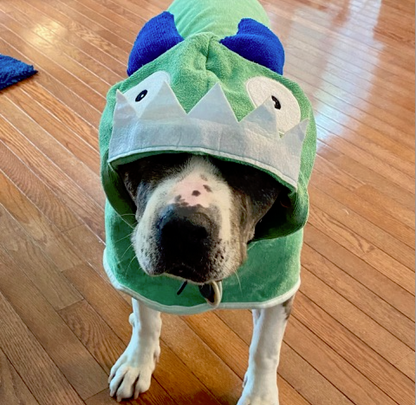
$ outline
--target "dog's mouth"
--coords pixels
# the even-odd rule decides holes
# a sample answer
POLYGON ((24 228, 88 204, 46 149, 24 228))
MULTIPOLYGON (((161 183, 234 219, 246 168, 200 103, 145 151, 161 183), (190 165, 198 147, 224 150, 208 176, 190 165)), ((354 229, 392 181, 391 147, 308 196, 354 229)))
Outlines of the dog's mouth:
POLYGON ((182 280, 193 284, 202 285, 207 284, 214 281, 219 281, 223 278, 218 277, 218 274, 213 270, 207 262, 205 265, 202 263, 198 266, 191 264, 186 263, 174 264, 171 263, 169 267, 167 266, 161 266, 165 269, 157 274, 164 274, 170 277, 182 280))

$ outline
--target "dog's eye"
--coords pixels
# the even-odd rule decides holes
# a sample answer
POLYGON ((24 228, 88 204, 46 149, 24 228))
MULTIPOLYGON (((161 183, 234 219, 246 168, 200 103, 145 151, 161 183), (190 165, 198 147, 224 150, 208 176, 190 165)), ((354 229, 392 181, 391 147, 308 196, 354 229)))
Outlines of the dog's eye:
POLYGON ((265 77, 254 77, 247 81, 246 85, 247 91, 255 107, 259 107, 264 103, 273 103, 273 105, 277 123, 281 132, 284 133, 288 131, 300 123, 301 119, 301 112, 299 104, 296 98, 290 89, 278 81, 277 80, 265 77))
POLYGON ((135 100, 136 102, 140 102, 143 98, 145 98, 148 93, 148 91, 146 90, 144 90, 140 92, 137 96, 135 100))
POLYGON ((271 97, 271 98, 274 103, 275 103, 274 108, 278 110, 280 110, 282 107, 280 102, 278 98, 274 96, 271 97))

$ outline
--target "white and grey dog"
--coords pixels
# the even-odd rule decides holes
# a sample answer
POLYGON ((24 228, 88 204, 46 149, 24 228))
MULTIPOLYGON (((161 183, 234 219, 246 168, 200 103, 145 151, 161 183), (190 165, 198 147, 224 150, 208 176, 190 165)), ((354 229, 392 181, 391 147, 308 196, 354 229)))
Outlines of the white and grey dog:
MULTIPOLYGON (((275 202, 285 204, 283 188, 270 176, 254 168, 208 157, 200 157, 185 154, 164 154, 141 159, 122 168, 125 185, 137 207, 136 219, 138 223, 133 236, 134 250, 142 268, 149 276, 165 273, 201 284, 221 280, 236 272, 247 256, 247 244, 253 237, 256 227, 275 202)), ((267 309, 253 310, 254 330, 249 356, 249 366, 245 377, 243 394, 237 405, 279 405, 276 375, 283 336, 293 301, 293 297, 284 303, 267 309)), ((111 370, 110 381, 110 394, 119 400, 135 397, 149 389, 152 375, 160 354, 159 339, 162 325, 160 313, 133 299, 133 312, 129 318, 133 329, 132 338, 127 348, 111 370)))

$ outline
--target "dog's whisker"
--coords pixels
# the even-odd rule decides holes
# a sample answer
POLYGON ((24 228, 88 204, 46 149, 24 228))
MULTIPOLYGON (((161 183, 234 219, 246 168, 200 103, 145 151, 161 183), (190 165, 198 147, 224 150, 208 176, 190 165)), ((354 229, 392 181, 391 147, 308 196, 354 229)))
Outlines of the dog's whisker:
POLYGON ((240 277, 239 278, 238 272, 236 272, 234 273, 238 281, 239 285, 240 292, 242 293, 242 289, 240 277))
POLYGON ((134 254, 127 268, 126 273, 128 272, 129 268, 133 262, 136 258, 136 257, 134 254))
POLYGON ((118 240, 114 242, 116 244, 122 241, 123 240, 124 240, 132 236, 133 234, 133 232, 129 234, 118 240))
POLYGON ((120 259, 120 264, 122 261, 122 260, 126 254, 129 250, 130 248, 134 248, 133 245, 134 244, 130 244, 127 248, 123 254, 120 259))
MULTIPOLYGON (((135 216, 134 214, 121 214, 121 215, 117 213, 118 217, 119 216, 122 220, 124 216, 132 216, 136 217, 135 216)), ((135 229, 135 227, 128 223, 126 223, 131 229, 135 229)))

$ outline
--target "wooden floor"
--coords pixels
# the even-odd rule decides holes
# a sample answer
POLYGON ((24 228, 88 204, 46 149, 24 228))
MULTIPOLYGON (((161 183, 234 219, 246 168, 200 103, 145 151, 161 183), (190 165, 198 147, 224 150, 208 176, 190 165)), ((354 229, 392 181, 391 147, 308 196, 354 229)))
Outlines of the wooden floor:
MULTIPOLYGON (((263 0, 274 29, 281 36, 287 52, 286 74, 301 84, 314 104, 319 131, 318 155, 310 189, 312 205, 303 254, 303 282, 283 345, 279 382, 282 405, 409 405, 414 403, 414 293, 414 0, 263 0)), ((126 63, 133 39, 146 20, 168 7, 169 0, 0 0, 0 52, 34 64, 39 74, 0 93, 0 404, 107 405, 114 403, 108 396, 107 377, 110 367, 124 349, 130 337, 129 302, 110 286, 102 271, 104 197, 100 185, 97 128, 109 86, 125 77, 126 63)), ((221 311, 192 317, 164 317, 161 361, 155 373, 151 390, 134 403, 145 404, 236 405, 246 367, 251 330, 250 312, 221 311)))

